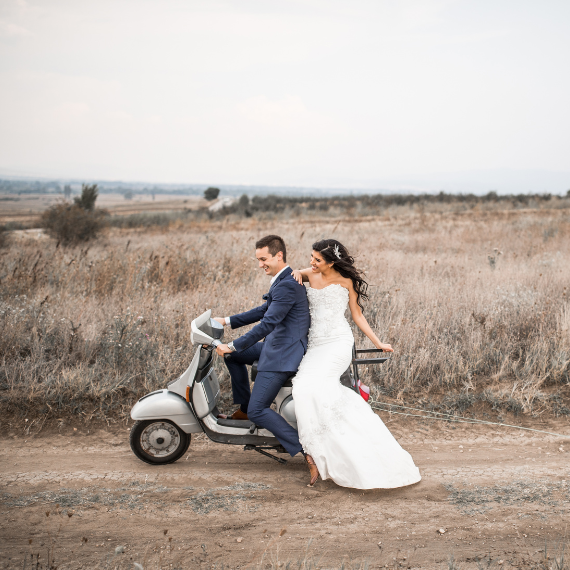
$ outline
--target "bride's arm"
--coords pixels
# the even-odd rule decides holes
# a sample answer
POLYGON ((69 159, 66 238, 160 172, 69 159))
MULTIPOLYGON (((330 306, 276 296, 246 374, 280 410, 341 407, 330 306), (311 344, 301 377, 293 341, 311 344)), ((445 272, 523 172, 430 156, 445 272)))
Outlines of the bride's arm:
POLYGON ((311 272, 311 268, 306 268, 308 269, 296 270, 292 270, 292 275, 296 281, 300 284, 304 282, 308 282, 309 280, 309 275, 311 272))
POLYGON ((349 306, 353 320, 359 328, 372 342, 376 348, 381 349, 386 352, 393 352, 393 349, 390 344, 382 344, 371 328, 363 314, 361 309, 357 302, 357 295, 351 283, 349 290, 349 306))

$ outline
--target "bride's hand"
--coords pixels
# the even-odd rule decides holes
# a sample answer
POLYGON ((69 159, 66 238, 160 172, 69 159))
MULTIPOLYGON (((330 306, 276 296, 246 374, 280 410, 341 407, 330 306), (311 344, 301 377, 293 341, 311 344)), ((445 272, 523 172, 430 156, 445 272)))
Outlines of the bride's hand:
POLYGON ((385 352, 394 352, 394 350, 390 344, 386 344, 380 343, 380 344, 377 348, 381 349, 385 352))
POLYGON ((298 283, 302 285, 303 283, 303 276, 300 270, 292 270, 292 273, 291 273, 293 277, 298 283))

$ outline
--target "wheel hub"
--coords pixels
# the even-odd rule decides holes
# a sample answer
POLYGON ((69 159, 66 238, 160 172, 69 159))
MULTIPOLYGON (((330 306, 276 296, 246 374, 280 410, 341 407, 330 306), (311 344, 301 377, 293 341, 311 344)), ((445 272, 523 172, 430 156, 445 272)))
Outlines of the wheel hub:
POLYGON ((180 436, 177 429, 169 423, 163 422, 156 422, 146 427, 141 434, 140 441, 142 447, 145 452, 156 457, 164 457, 169 455, 177 450, 180 444, 180 436))

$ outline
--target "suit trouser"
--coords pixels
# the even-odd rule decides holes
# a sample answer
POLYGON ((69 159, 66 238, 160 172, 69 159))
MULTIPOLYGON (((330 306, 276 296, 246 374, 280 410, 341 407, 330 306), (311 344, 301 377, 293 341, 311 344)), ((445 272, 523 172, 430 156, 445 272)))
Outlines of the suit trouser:
POLYGON ((245 364, 252 365, 254 361, 259 360, 264 343, 257 343, 252 346, 242 351, 236 351, 225 356, 224 362, 230 374, 231 380, 234 403, 242 406, 244 410, 247 410, 251 395, 248 371, 245 364))
POLYGON ((294 372, 281 372, 259 371, 256 377, 252 393, 250 390, 246 364, 252 365, 254 361, 259 359, 263 343, 258 343, 244 351, 234 352, 226 356, 224 360, 231 375, 234 403, 247 406, 248 418, 256 424, 270 431, 279 441, 292 457, 303 450, 299 440, 297 430, 288 424, 285 419, 274 411, 270 407, 279 391, 285 382, 294 372))

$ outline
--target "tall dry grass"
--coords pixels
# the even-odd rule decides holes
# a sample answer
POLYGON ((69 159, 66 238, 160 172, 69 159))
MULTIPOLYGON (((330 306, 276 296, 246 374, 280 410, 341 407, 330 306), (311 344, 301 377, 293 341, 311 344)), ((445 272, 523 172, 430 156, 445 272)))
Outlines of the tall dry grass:
MULTIPOLYGON (((254 240, 268 233, 281 233, 288 245, 288 260, 294 268, 307 266, 313 240, 332 236, 346 244, 368 275, 371 296, 365 314, 381 338, 394 344, 395 352, 389 364, 365 373, 374 393, 463 410, 483 399, 498 409, 535 413, 546 410, 569 414, 570 352, 570 307, 567 300, 570 283, 570 218, 564 209, 516 212, 471 212, 463 214, 413 214, 360 219, 326 219, 263 222, 256 220, 205 222, 153 231, 112 229, 108 236, 88 247, 64 250, 51 240, 10 242, 0 253, 0 399, 5 411, 43 417, 66 412, 107 417, 127 414, 135 399, 182 373, 191 358, 189 321, 209 307, 219 316, 236 313, 259 303, 269 283, 254 261, 254 240)), ((217 364, 227 390, 229 383, 222 363, 217 364)), ((367 345, 361 334, 357 334, 357 345, 367 345)))

